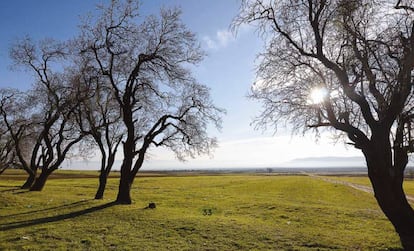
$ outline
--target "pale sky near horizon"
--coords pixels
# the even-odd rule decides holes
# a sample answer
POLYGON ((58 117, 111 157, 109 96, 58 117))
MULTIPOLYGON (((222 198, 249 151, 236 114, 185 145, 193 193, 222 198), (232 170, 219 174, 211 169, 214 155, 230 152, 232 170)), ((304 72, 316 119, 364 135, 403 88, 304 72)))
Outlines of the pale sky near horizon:
MULTIPOLYGON (((288 165, 294 159, 314 157, 346 157, 363 156, 360 152, 341 143, 334 144, 329 134, 322 134, 319 142, 315 144, 315 138, 312 134, 292 136, 288 128, 281 127, 277 132, 256 130, 250 124, 254 116, 259 113, 260 105, 256 102, 246 98, 250 86, 255 80, 256 55, 263 49, 263 44, 252 27, 242 27, 236 36, 228 30, 233 17, 237 14, 240 2, 236 0, 142 0, 141 15, 158 14, 160 7, 181 7, 183 11, 182 17, 183 21, 198 37, 202 46, 208 55, 205 59, 196 69, 194 74, 198 80, 211 88, 213 99, 218 106, 227 109, 227 114, 223 120, 223 128, 221 132, 211 131, 219 140, 219 146, 214 152, 214 156, 205 156, 182 163, 178 162, 172 154, 162 149, 158 149, 152 152, 145 164, 146 168, 200 168, 215 167, 219 168, 230 167, 272 167, 288 165)), ((8 56, 8 50, 15 39, 28 35, 37 40, 45 38, 53 38, 59 40, 65 40, 76 36, 78 31, 79 17, 86 15, 90 11, 94 11, 96 4, 109 2, 101 0, 75 0, 67 1, 45 0, 34 1, 28 0, 16 0, 12 1, 0 1, 0 22, 1 26, 0 37, 0 88, 11 87, 26 89, 31 85, 31 73, 20 71, 16 72, 9 69, 10 63, 8 56)), ((100 156, 96 156, 92 159, 97 160, 100 156)))

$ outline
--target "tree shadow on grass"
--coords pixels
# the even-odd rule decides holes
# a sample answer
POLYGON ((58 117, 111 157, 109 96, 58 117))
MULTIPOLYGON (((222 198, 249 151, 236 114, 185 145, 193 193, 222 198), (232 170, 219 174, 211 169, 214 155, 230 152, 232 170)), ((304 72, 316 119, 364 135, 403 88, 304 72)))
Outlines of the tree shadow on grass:
MULTIPOLYGON (((13 192, 18 191, 22 189, 20 186, 14 186, 8 189, 2 190, 1 189, 0 193, 13 192)), ((0 186, 1 187, 11 187, 9 186, 0 186)))
POLYGON ((0 188, 10 188, 8 189, 0 190, 0 193, 7 193, 5 192, 9 193, 18 194, 25 193, 29 192, 29 189, 22 188, 22 186, 12 186, 4 185, 0 185, 0 188))
POLYGON ((0 219, 5 218, 17 216, 35 214, 35 213, 51 211, 59 209, 68 209, 72 207, 78 206, 84 204, 85 204, 90 201, 92 201, 92 199, 87 199, 89 200, 83 200, 72 203, 70 203, 58 206, 48 208, 37 210, 12 214, 1 216, 0 215, 0 219))
POLYGON ((76 217, 91 213, 116 205, 118 203, 112 202, 101 205, 81 210, 65 214, 47 217, 41 218, 22 221, 14 222, 3 224, 0 225, 0 231, 5 231, 15 229, 32 226, 47 223, 55 222, 67 219, 75 218, 76 217))
POLYGON ((21 194, 30 192, 30 190, 28 189, 20 189, 22 188, 19 189, 15 191, 12 192, 15 194, 21 194))

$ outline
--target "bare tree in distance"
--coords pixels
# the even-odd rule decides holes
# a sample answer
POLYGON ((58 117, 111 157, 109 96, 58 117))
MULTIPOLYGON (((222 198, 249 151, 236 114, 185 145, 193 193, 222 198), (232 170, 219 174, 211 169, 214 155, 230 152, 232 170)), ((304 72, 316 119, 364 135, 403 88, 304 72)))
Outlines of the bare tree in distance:
POLYGON ((116 201, 121 204, 131 204, 130 189, 137 173, 142 166, 147 152, 151 146, 166 147, 172 150, 180 160, 188 156, 193 157, 197 154, 208 154, 216 144, 216 140, 207 135, 207 127, 210 123, 220 128, 221 116, 222 111, 213 105, 210 97, 208 88, 198 83, 191 74, 190 67, 200 62, 204 55, 199 46, 194 34, 187 29, 180 19, 181 10, 177 9, 162 9, 159 17, 153 15, 143 19, 139 19, 138 10, 139 5, 137 1, 111 1, 109 6, 101 8, 101 12, 94 22, 87 20, 83 23, 81 35, 77 41, 84 57, 95 60, 94 67, 98 68, 101 75, 106 77, 111 86, 111 90, 122 112, 122 122, 127 134, 122 142, 124 158, 121 167, 121 176, 118 195, 116 201))
POLYGON ((395 228, 405 249, 414 251, 414 212, 407 200, 402 186, 409 153, 414 152, 414 139, 411 137, 414 105, 412 92, 414 59, 414 10, 413 1, 397 0, 301 0, 297 1, 243 0, 239 14, 234 21, 235 29, 242 24, 254 24, 266 42, 266 49, 260 56, 260 62, 257 72, 257 82, 252 88, 251 97, 261 101, 264 108, 256 123, 263 126, 270 125, 276 127, 281 120, 287 120, 295 130, 324 129, 334 129, 349 140, 353 146, 361 150, 365 157, 368 169, 368 174, 379 206, 395 228))
MULTIPOLYGON (((8 127, 6 123, 3 119, 0 119, 0 174, 2 174, 7 168, 12 167, 16 164, 15 159, 16 155, 15 150, 14 141, 11 134, 9 132, 8 127)), ((4 92, 4 90, 0 90, 1 95, 0 102, 0 114, 2 114, 4 101, 5 101, 6 97, 3 96, 4 92)))
POLYGON ((4 132, 3 137, 7 137, 13 141, 8 143, 13 147, 13 154, 18 162, 20 167, 26 171, 28 175, 26 182, 22 186, 23 190, 30 188, 36 177, 36 172, 29 163, 31 162, 31 153, 35 144, 35 133, 37 129, 37 126, 35 122, 31 121, 32 110, 31 109, 31 102, 33 101, 28 93, 22 92, 16 89, 12 89, 1 89, 0 94, 0 106, 1 122, 4 127, 4 132))
POLYGON ((0 173, 1 173, 8 168, 24 169, 28 174, 34 176, 31 169, 27 169, 20 163, 30 161, 32 149, 35 144, 36 125, 30 122, 31 106, 31 99, 29 95, 16 89, 6 88, 0 90, 0 173))
POLYGON ((1 174, 8 168, 13 167, 13 165, 17 162, 13 161, 15 160, 15 155, 14 150, 13 141, 9 135, 8 136, 7 132, 2 129, 0 129, 0 174, 1 174))
POLYGON ((75 119, 76 112, 81 100, 87 98, 88 90, 81 89, 77 75, 73 75, 70 71, 57 72, 56 68, 65 68, 65 58, 67 54, 67 45, 48 39, 41 41, 37 46, 29 37, 16 41, 10 52, 10 56, 14 61, 16 67, 22 67, 29 70, 34 73, 36 81, 32 89, 28 91, 28 95, 30 102, 30 112, 24 115, 27 123, 20 126, 26 130, 32 130, 35 140, 29 162, 23 158, 19 158, 22 165, 25 170, 31 170, 29 177, 24 187, 34 191, 38 191, 42 190, 49 175, 54 171, 58 169, 67 156, 68 153, 74 145, 80 142, 85 135, 79 130, 75 119), (41 173, 37 176, 38 169, 41 169, 41 173))

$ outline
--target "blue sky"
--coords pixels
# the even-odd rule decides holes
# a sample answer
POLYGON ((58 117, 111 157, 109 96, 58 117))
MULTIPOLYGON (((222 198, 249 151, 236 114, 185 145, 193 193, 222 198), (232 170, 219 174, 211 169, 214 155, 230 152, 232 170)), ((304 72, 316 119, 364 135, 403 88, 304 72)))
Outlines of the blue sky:
MULTIPOLYGON (((276 134, 272 131, 265 132, 255 130, 250 124, 253 117, 259 113, 260 104, 246 98, 250 86, 255 80, 254 72, 256 55, 263 49, 263 44, 252 27, 242 27, 236 36, 228 30, 233 17, 237 14, 239 6, 239 0, 143 0, 141 10, 142 16, 158 13, 160 7, 181 7, 183 11, 182 19, 191 30, 196 33, 203 47, 208 55, 202 63, 195 69, 194 73, 198 80, 211 88, 213 99, 217 105, 228 110, 224 120, 222 132, 211 131, 219 140, 219 147, 212 156, 205 156, 182 163, 178 162, 172 154, 162 149, 153 150, 146 163, 146 168, 172 168, 239 167, 263 167, 300 165, 293 160, 314 157, 340 156, 344 157, 361 156, 360 152, 351 148, 347 148, 341 143, 333 144, 329 134, 323 134, 317 144, 313 135, 305 135, 291 136, 289 130, 281 128, 276 134)), ((35 39, 52 38, 60 40, 70 39, 76 35, 80 17, 95 9, 96 4, 108 2, 100 0, 73 0, 69 1, 41 0, 36 1, 26 0, 15 0, 11 1, 0 1, 0 23, 2 28, 0 32, 0 87, 14 87, 22 89, 30 88, 31 81, 31 73, 11 71, 9 67, 8 51, 11 43, 17 38, 28 35, 35 39)), ((95 156, 91 163, 99 157, 95 156)))

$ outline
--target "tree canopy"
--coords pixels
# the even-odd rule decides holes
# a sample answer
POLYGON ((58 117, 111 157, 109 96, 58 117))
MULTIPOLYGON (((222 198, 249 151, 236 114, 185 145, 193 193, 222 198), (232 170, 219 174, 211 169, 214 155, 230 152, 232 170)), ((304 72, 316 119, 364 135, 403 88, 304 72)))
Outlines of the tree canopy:
POLYGON ((403 246, 409 250, 414 249, 414 232, 411 228, 414 224, 414 212, 405 197, 402 187, 404 171, 408 162, 408 154, 413 151, 412 125, 413 115, 413 94, 412 90, 414 61, 414 13, 412 1, 378 0, 301 0, 295 1, 243 0, 240 13, 234 20, 235 27, 245 23, 254 23, 266 42, 266 49, 259 55, 260 61, 257 72, 257 80, 251 91, 251 97, 261 100, 264 108, 257 121, 259 125, 277 125, 282 120, 286 120, 292 125, 294 130, 307 130, 313 128, 331 128, 346 136, 356 148, 361 149, 367 162, 368 172, 379 204, 400 235, 403 246))
POLYGON ((139 6, 134 2, 121 2, 113 1, 110 5, 102 7, 101 13, 94 21, 88 20, 83 24, 81 34, 76 41, 76 45, 80 50, 80 57, 99 73, 105 80, 122 114, 122 122, 125 133, 123 148, 124 159, 121 168, 121 174, 120 193, 117 200, 122 203, 130 203, 129 190, 135 175, 142 166, 146 153, 151 146, 164 146, 173 151, 180 160, 188 156, 193 157, 197 154, 208 154, 216 144, 216 140, 207 135, 207 125, 211 123, 220 128, 222 110, 213 105, 208 88, 196 81, 190 70, 190 66, 199 63, 203 58, 204 54, 200 47, 194 34, 180 20, 181 11, 177 9, 161 9, 159 17, 153 15, 144 19, 141 23, 137 22, 139 15, 139 6))
POLYGON ((177 8, 161 9, 159 15, 140 17, 138 1, 119 1, 114 0, 107 5, 101 5, 95 16, 89 16, 81 22, 79 34, 72 40, 60 42, 51 39, 47 39, 37 42, 28 37, 17 40, 9 52, 17 68, 21 67, 32 72, 36 78, 32 88, 26 92, 3 90, 0 110, 5 127, 12 142, 19 161, 30 175, 24 187, 34 190, 41 190, 50 174, 59 167, 71 152, 76 153, 75 147, 97 145, 102 156, 100 185, 96 197, 102 198, 107 176, 114 162, 118 147, 122 145, 123 160, 119 193, 117 201, 121 203, 131 203, 129 192, 133 181, 151 147, 165 147, 175 153, 176 157, 180 160, 202 154, 209 154, 216 145, 216 139, 208 135, 209 124, 220 129, 223 110, 214 105, 207 86, 198 82, 191 71, 206 55, 201 49, 195 34, 188 29, 181 19, 181 10, 177 8), (22 140, 30 136, 33 141, 28 160, 22 153, 22 140), (41 174, 37 176, 37 170, 41 170, 41 174), (24 100, 21 104, 17 98, 24 100))

